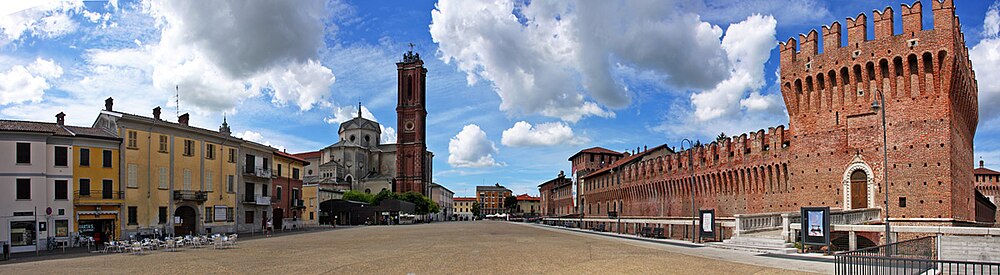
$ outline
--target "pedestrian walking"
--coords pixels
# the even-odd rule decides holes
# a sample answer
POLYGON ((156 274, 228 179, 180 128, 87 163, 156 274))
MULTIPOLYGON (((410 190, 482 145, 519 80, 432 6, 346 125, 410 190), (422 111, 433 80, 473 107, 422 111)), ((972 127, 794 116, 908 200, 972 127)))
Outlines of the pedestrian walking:
POLYGON ((270 237, 273 231, 273 223, 272 218, 268 218, 267 222, 266 223, 266 237, 270 237))

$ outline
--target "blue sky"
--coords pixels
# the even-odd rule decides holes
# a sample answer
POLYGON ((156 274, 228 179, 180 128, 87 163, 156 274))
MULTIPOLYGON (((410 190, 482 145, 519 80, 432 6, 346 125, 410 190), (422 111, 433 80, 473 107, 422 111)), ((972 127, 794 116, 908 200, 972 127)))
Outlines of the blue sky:
MULTIPOLYGON (((383 142, 395 141, 395 64, 412 42, 428 68, 428 148, 435 153, 434 179, 461 195, 472 195, 477 184, 502 183, 518 193, 537 194, 537 185, 570 168, 567 156, 594 145, 620 151, 666 143, 675 147, 683 137, 709 141, 722 132, 733 135, 788 123, 775 81, 779 63, 776 42, 855 15, 890 6, 896 13, 896 32, 900 28, 899 1, 497 1, 231 1, 90 1, 86 2, 20 1, 0 5, 0 118, 51 121, 56 112, 66 112, 69 124, 90 125, 109 96, 116 97, 116 109, 148 116, 156 105, 175 113, 174 94, 180 94, 180 113, 192 113, 191 124, 215 130, 225 114, 237 135, 294 152, 316 150, 336 142, 338 123, 353 116, 360 100, 364 115, 383 124, 383 142)), ((1000 167, 996 105, 1000 102, 1000 15, 993 1, 958 1, 957 10, 979 81, 981 118, 975 142, 976 158, 995 168, 1000 167)), ((925 27, 932 26, 931 1, 925 1, 925 27)))

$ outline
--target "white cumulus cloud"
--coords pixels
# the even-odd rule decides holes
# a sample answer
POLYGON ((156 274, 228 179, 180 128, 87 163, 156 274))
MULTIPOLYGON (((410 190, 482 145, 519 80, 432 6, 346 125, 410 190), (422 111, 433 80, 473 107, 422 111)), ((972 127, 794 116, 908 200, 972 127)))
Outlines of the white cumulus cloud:
POLYGON ((285 146, 273 144, 270 140, 267 139, 259 132, 248 130, 245 131, 234 133, 235 137, 254 142, 275 148, 279 150, 285 150, 285 146))
POLYGON ((320 106, 329 106, 330 86, 336 81, 332 71, 319 63, 318 50, 325 46, 324 38, 327 3, 317 0, 291 3, 270 1, 154 1, 150 3, 147 12, 156 19, 161 32, 160 40, 153 51, 154 62, 153 84, 159 90, 172 90, 179 85, 182 102, 212 111, 230 110, 243 99, 268 94, 276 105, 282 105, 291 102, 304 111, 320 106))
POLYGON ((449 153, 448 162, 452 167, 484 167, 501 166, 504 164, 497 162, 492 155, 498 153, 498 149, 493 142, 488 139, 486 134, 477 124, 470 124, 465 126, 457 135, 450 140, 448 149, 449 153))
POLYGON ((757 109, 771 106, 764 106, 768 101, 763 99, 759 94, 744 101, 744 95, 751 91, 759 90, 765 84, 764 73, 764 64, 769 58, 771 50, 776 47, 776 21, 772 16, 752 15, 743 21, 729 26, 722 41, 722 46, 733 69, 728 78, 719 83, 712 89, 691 95, 692 102, 695 107, 695 116, 698 120, 703 121, 726 116, 738 115, 742 106, 757 109))
POLYGON ((0 5, 0 46, 13 41, 21 39, 25 34, 43 38, 49 38, 58 37, 75 31, 79 25, 69 17, 83 10, 84 6, 81 0, 66 1, 54 0, 45 0, 41 1, 9 1, 0 5))
POLYGON ((730 65, 719 39, 723 32, 720 28, 700 20, 699 15, 677 11, 680 1, 538 1, 533 2, 444 0, 438 2, 432 12, 431 37, 439 46, 438 57, 445 62, 454 65, 467 74, 467 82, 471 85, 482 79, 489 81, 501 99, 500 110, 517 114, 540 114, 570 122, 589 116, 612 117, 613 113, 601 107, 620 108, 630 104, 631 96, 623 82, 613 76, 617 64, 642 70, 652 70, 664 75, 669 84, 683 88, 709 88, 728 77, 730 65))
POLYGON ((985 17, 983 27, 983 39, 969 50, 969 57, 972 61, 973 68, 978 82, 979 98, 980 124, 987 125, 983 123, 996 119, 1000 115, 1000 111, 995 107, 1000 105, 1000 3, 994 3, 988 10, 985 17))
POLYGON ((63 68, 50 59, 44 59, 38 58, 32 63, 26 66, 22 65, 15 65, 5 72, 0 72, 0 105, 5 105, 18 103, 31 102, 36 103, 42 101, 45 90, 52 87, 51 81, 63 75, 63 68))
POLYGON ((586 139, 575 136, 572 128, 565 123, 559 122, 542 123, 534 126, 526 121, 518 121, 512 128, 502 131, 502 136, 501 143, 506 146, 513 147, 548 146, 563 144, 581 144, 586 142, 586 139))

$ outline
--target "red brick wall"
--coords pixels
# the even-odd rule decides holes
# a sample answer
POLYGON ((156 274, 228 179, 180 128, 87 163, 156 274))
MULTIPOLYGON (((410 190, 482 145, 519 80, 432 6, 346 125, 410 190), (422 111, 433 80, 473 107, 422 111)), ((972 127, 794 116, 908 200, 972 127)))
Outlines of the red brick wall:
POLYGON ((961 223, 974 220, 972 140, 978 120, 977 93, 963 38, 950 0, 942 3, 933 0, 935 25, 921 31, 919 7, 902 5, 905 34, 894 35, 892 9, 874 13, 875 40, 867 40, 865 30, 868 20, 864 14, 848 21, 843 31, 838 22, 822 29, 826 43, 821 54, 818 47, 819 34, 814 31, 800 37, 801 44, 792 39, 780 46, 782 94, 789 114, 789 129, 780 126, 714 142, 705 146, 677 153, 662 148, 617 167, 614 174, 609 172, 583 177, 587 184, 580 193, 586 215, 604 215, 606 205, 623 201, 622 216, 688 216, 691 212, 691 172, 688 168, 688 157, 693 153, 695 208, 715 208, 719 216, 747 213, 795 211, 803 206, 827 206, 844 209, 844 176, 855 157, 872 170, 869 176, 875 186, 868 207, 884 207, 882 115, 871 108, 877 90, 884 92, 890 185, 890 213, 892 217, 917 222, 942 222, 961 223), (840 32, 848 32, 848 45, 839 45, 840 32), (590 211, 595 203, 601 203, 602 211, 590 211), (906 207, 899 207, 900 197, 906 197, 906 207))

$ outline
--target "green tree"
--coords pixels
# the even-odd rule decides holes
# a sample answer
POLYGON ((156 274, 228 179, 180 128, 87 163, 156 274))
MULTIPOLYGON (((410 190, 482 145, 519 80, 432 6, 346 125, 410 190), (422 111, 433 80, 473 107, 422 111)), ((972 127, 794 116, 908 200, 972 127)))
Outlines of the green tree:
POLYGON ((395 193, 391 191, 387 190, 383 190, 374 196, 373 201, 377 204, 384 200, 389 199, 399 199, 399 196, 395 193))
POLYGON ((474 217, 480 218, 482 213, 482 205, 477 201, 472 204, 472 208, 471 211, 474 217))
POLYGON ((345 200, 362 202, 369 203, 375 203, 375 197, 371 194, 360 192, 361 191, 352 190, 351 191, 345 192, 342 198, 345 200))
POLYGON ((517 207, 517 198, 514 196, 508 196, 506 197, 505 197, 503 202, 506 209, 508 209, 508 213, 515 213, 515 211, 517 207))

